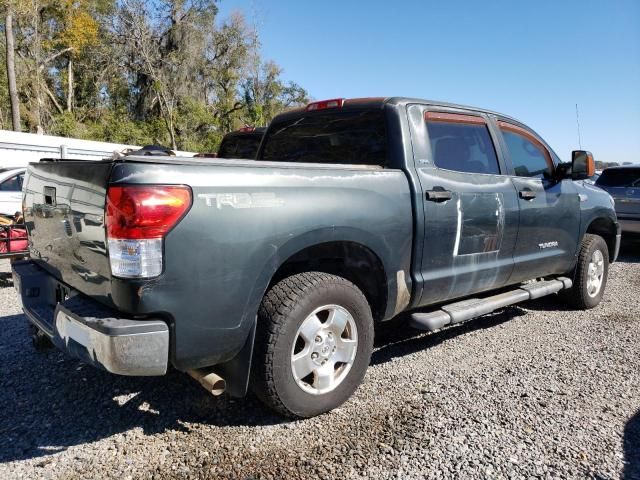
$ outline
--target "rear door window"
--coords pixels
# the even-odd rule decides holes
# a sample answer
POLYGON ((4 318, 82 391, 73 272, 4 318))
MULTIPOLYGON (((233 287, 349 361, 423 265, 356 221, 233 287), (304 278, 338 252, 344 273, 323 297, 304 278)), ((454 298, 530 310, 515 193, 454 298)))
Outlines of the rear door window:
POLYGON ((260 160, 291 162, 299 162, 341 164, 361 164, 386 166, 387 162, 385 122, 382 109, 348 111, 336 110, 319 113, 313 112, 305 112, 299 116, 288 118, 272 123, 266 135, 260 160))
POLYGON ((461 172, 470 173, 499 174, 500 170, 496 153, 486 122, 482 117, 469 115, 432 112, 427 112, 425 116, 432 153, 435 165, 440 168, 461 172))

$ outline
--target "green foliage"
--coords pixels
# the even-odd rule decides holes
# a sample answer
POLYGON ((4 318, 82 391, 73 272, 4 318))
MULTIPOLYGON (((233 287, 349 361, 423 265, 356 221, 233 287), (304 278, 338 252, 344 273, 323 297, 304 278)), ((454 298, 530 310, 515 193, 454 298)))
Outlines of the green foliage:
POLYGON ((77 137, 82 138, 81 131, 84 130, 84 125, 76 121, 72 113, 68 112, 65 112, 56 116, 52 120, 50 134, 68 137, 77 137))
MULTIPOLYGON (((258 33, 237 13, 226 19, 218 19, 217 0, 163 0, 151 2, 140 0, 40 0, 36 11, 33 1, 12 0, 14 6, 14 34, 16 38, 16 69, 23 127, 30 131, 134 145, 157 143, 188 151, 215 151, 224 134, 246 124, 265 125, 281 110, 308 102, 307 92, 299 85, 282 79, 282 70, 273 62, 260 59, 258 33)), ((0 128, 9 128, 11 118, 4 59, 6 47, 3 35, 0 44, 0 128)))

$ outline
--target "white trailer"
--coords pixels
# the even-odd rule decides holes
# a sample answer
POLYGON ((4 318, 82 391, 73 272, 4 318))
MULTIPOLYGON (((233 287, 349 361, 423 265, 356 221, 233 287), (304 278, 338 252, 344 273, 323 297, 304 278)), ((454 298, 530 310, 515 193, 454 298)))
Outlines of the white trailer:
MULTIPOLYGON (((137 146, 76 139, 72 138, 0 130, 0 168, 25 167, 31 162, 35 162, 43 158, 70 158, 92 160, 99 160, 112 155, 115 151, 120 152, 128 148, 137 149, 141 147, 137 146)), ((192 152, 176 152, 177 155, 192 156, 192 152)))

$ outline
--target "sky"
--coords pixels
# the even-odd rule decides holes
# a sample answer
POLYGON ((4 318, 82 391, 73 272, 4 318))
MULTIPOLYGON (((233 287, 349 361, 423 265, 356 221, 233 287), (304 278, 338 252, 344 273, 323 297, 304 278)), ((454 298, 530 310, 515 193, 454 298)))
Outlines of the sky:
POLYGON ((640 0, 546 0, 526 1, 422 0, 393 1, 220 0, 220 19, 239 9, 258 28, 264 57, 273 60, 283 68, 283 77, 302 85, 314 99, 380 96, 408 96, 478 106, 513 116, 537 131, 563 160, 570 160, 570 151, 579 148, 576 103, 578 108, 582 148, 593 152, 595 160, 640 163, 640 0))

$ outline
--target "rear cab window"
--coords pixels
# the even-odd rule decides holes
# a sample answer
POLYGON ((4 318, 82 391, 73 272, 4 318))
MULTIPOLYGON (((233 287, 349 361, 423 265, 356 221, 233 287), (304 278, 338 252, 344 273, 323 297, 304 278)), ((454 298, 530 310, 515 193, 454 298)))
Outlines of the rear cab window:
POLYGON ((479 116, 453 113, 445 113, 426 111, 425 118, 431 149, 435 165, 439 168, 465 173, 500 174, 500 170, 496 151, 485 119, 479 116))
POLYGON ((262 150, 258 160, 270 161, 368 165, 387 166, 387 142, 384 113, 381 108, 373 109, 351 110, 333 109, 320 112, 302 112, 298 115, 273 121, 264 138, 262 150))
POLYGON ((262 135, 256 134, 254 135, 236 135, 225 138, 220 145, 217 156, 221 158, 255 159, 262 137, 262 135))

